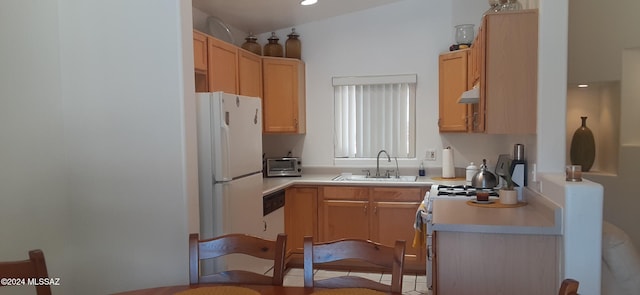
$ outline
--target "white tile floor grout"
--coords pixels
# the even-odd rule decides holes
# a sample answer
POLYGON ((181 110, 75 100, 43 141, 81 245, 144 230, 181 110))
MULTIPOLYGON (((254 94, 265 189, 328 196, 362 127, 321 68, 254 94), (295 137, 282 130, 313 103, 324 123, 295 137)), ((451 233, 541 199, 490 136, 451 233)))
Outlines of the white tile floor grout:
MULTIPOLYGON (((429 294, 426 287, 426 278, 423 274, 419 276, 415 275, 403 275, 403 295, 420 295, 429 294)), ((390 274, 356 272, 344 271, 338 271, 316 270, 315 277, 318 278, 327 278, 337 276, 351 275, 364 277, 382 282, 390 282, 390 274)), ((293 269, 288 269, 285 275, 283 284, 286 286, 304 286, 304 278, 303 269, 297 268, 291 268, 293 269)))

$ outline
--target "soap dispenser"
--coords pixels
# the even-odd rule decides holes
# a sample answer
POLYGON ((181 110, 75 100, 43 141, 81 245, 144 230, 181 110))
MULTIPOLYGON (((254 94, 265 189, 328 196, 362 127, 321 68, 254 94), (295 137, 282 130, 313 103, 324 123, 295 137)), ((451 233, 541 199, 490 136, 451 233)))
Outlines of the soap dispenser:
POLYGON ((419 168, 419 176, 424 176, 426 175, 425 170, 423 163, 423 161, 421 161, 419 168))

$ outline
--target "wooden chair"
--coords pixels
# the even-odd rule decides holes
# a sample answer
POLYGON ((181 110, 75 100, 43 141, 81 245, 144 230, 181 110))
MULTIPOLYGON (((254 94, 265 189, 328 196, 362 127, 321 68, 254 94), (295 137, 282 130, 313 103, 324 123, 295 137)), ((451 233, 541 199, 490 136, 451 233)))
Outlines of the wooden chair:
POLYGON ((283 284, 285 261, 284 257, 286 248, 286 234, 278 234, 276 241, 267 240, 252 236, 243 234, 231 234, 204 240, 199 240, 199 234, 190 234, 189 241, 189 264, 190 284, 207 283, 238 283, 255 284, 276 285, 280 286, 283 284), (244 254, 259 258, 272 260, 274 261, 273 276, 266 275, 244 270, 229 270, 206 275, 201 275, 200 270, 200 261, 204 259, 214 258, 236 253, 244 254))
POLYGON ((573 279, 567 278, 562 281, 559 291, 558 295, 577 295, 578 288, 579 286, 579 282, 573 279))
POLYGON ((385 292, 402 293, 402 281, 404 265, 405 247, 405 241, 396 241, 394 247, 387 246, 367 240, 351 239, 345 239, 323 243, 313 243, 313 238, 307 235, 304 239, 304 286, 309 287, 332 288, 366 288, 385 292), (320 280, 314 280, 313 270, 319 264, 330 262, 338 261, 347 259, 354 259, 368 262, 375 265, 380 266, 386 270, 391 271, 392 276, 390 285, 384 284, 358 276, 346 276, 336 277, 320 280))
MULTIPOLYGON (((0 278, 17 278, 26 280, 31 279, 44 278, 48 278, 48 274, 45 260, 43 252, 38 249, 29 251, 29 259, 27 260, 18 261, 0 262, 0 278)), ((49 285, 40 285, 36 287, 36 295, 51 295, 51 289, 49 285)))

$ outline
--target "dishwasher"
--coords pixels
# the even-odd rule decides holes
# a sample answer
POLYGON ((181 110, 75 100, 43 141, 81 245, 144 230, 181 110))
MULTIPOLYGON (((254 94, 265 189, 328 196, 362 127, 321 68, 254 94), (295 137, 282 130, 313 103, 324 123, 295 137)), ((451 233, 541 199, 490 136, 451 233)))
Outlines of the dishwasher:
POLYGON ((264 239, 275 240, 279 233, 284 233, 284 216, 285 194, 285 190, 281 189, 263 196, 263 231, 261 235, 264 239))

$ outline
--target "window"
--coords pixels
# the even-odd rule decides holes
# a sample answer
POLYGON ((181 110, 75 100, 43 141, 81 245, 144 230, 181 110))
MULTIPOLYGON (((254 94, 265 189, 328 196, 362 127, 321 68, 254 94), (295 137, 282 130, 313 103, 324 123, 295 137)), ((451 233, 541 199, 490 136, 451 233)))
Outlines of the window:
POLYGON ((336 158, 375 158, 380 150, 384 149, 391 155, 400 158, 415 158, 415 98, 417 75, 395 75, 393 76, 337 77, 333 78, 335 106, 335 127, 334 154, 336 158))

